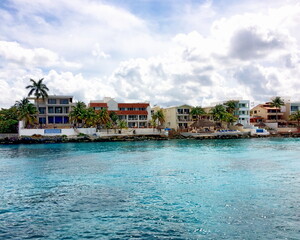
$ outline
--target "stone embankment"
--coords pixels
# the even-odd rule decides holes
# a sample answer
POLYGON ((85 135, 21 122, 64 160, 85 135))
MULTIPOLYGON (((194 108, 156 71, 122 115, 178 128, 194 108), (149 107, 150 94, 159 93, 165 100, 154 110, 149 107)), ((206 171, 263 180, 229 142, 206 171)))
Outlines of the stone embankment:
POLYGON ((38 135, 17 137, 16 135, 0 138, 0 144, 26 144, 49 143, 58 143, 81 142, 106 142, 129 141, 136 141, 157 140, 180 139, 195 139, 199 140, 212 139, 234 139, 257 138, 284 137, 292 137, 296 138, 300 137, 300 132, 296 132, 292 133, 291 132, 287 133, 279 133, 268 135, 254 135, 246 134, 214 135, 210 134, 195 136, 189 136, 185 137, 179 134, 175 134, 168 137, 164 135, 125 135, 115 136, 97 137, 86 135, 68 137, 64 135, 62 136, 44 136, 38 135))
POLYGON ((119 136, 101 137, 87 136, 89 135, 81 136, 68 137, 66 136, 49 136, 33 135, 33 136, 11 137, 7 137, 0 139, 0 144, 27 144, 50 143, 58 143, 81 142, 105 142, 128 141, 134 141, 157 140, 165 140, 169 139, 166 136, 162 135, 137 135, 123 136, 125 135, 119 136))

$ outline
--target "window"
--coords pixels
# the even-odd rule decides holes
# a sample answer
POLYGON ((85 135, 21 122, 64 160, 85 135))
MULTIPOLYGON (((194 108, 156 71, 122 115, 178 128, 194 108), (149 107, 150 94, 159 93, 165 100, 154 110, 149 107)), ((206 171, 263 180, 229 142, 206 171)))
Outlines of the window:
POLYGON ((136 127, 136 123, 134 122, 129 122, 128 125, 129 129, 130 128, 136 127))
POLYGON ((46 124, 46 118, 45 117, 41 117, 40 119, 39 117, 39 124, 46 124))
POLYGON ((56 104, 56 99, 48 99, 48 104, 56 104))
POLYGON ((145 111, 147 109, 145 108, 138 108, 139 111, 145 111))
POLYGON ((128 115, 128 120, 138 120, 138 116, 136 115, 128 115))
POLYGON ((46 108, 44 107, 39 107, 39 113, 41 114, 45 114, 46 112, 46 108))
POLYGON ((64 118, 64 122, 65 124, 69 123, 69 117, 65 116, 64 118))
POLYGON ((55 107, 55 113, 62 113, 62 107, 55 107))
POLYGON ((57 116, 55 116, 55 122, 56 124, 60 124, 63 123, 63 117, 57 116))
POLYGON ((49 116, 48 118, 48 122, 49 124, 53 124, 54 122, 54 117, 53 116, 49 116))
POLYGON ((64 110, 65 110, 64 113, 69 113, 69 107, 65 107, 64 110))
POLYGON ((127 119, 126 115, 119 115, 118 118, 119 116, 119 120, 126 120, 127 119))
POLYGON ((68 99, 60 99, 60 104, 69 104, 69 103, 68 99))
POLYGON ((139 125, 139 127, 146 127, 146 122, 140 122, 139 125))
POLYGON ((140 115, 139 118, 139 120, 147 120, 147 115, 140 115))
POLYGON ((119 108, 120 111, 125 111, 127 109, 123 108, 119 108))
POLYGON ((132 111, 136 109, 133 108, 127 108, 128 111, 132 111))
POLYGON ((48 107, 48 113, 54 113, 54 107, 48 107))
POLYGON ((293 112, 294 111, 298 111, 299 110, 299 106, 291 106, 291 111, 293 112))

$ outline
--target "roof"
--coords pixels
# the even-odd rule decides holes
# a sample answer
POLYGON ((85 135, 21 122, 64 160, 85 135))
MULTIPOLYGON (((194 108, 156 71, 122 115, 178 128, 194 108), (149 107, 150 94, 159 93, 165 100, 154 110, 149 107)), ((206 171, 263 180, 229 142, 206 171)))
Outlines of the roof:
POLYGON ((121 108, 147 108, 149 105, 149 103, 118 103, 118 107, 121 108))
POLYGON ((123 111, 117 110, 119 111, 108 111, 110 112, 114 112, 118 115, 148 115, 148 112, 146 111, 137 111, 133 110, 135 111, 129 110, 123 111))
POLYGON ((92 103, 91 101, 90 106, 91 107, 103 107, 107 108, 108 107, 107 103, 102 103, 104 102, 101 103, 97 102, 99 103, 94 102, 92 103))
POLYGON ((197 121, 192 124, 191 123, 191 127, 195 127, 199 128, 200 127, 210 127, 215 126, 215 123, 207 120, 199 120, 197 121))

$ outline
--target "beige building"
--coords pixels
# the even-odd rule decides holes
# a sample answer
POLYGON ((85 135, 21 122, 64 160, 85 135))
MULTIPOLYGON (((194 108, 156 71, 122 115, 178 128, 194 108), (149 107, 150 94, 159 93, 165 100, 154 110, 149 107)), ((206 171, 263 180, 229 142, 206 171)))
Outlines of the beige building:
POLYGON ((257 105, 257 106, 251 109, 250 113, 251 119, 250 118, 251 123, 263 122, 270 123, 275 123, 276 121, 276 114, 278 117, 278 121, 281 122, 285 122, 284 115, 284 114, 281 110, 281 108, 271 107, 271 103, 269 102, 266 103, 257 105))
POLYGON ((69 113, 74 105, 73 100, 73 96, 53 95, 49 95, 48 97, 43 99, 41 98, 38 99, 34 98, 27 98, 34 101, 35 106, 38 108, 38 115, 37 117, 38 123, 44 125, 49 126, 70 125, 69 114, 69 113))
POLYGON ((182 106, 177 106, 165 108, 164 107, 163 112, 165 116, 165 120, 164 127, 173 129, 177 130, 189 128, 188 127, 193 123, 192 119, 192 115, 191 117, 190 112, 192 108, 192 106, 186 105, 180 105, 182 106))
POLYGON ((287 101, 285 105, 286 106, 283 106, 281 110, 283 113, 283 119, 287 121, 289 121, 289 119, 290 115, 291 115, 295 112, 300 110, 300 102, 293 102, 287 101))

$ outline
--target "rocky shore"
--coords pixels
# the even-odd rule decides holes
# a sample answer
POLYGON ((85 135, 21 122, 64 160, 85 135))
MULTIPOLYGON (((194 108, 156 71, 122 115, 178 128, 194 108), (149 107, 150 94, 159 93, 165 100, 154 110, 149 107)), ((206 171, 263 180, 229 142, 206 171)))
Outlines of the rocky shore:
POLYGON ((273 134, 267 136, 259 135, 250 136, 250 134, 237 135, 208 135, 191 137, 185 137, 179 134, 173 135, 168 137, 164 135, 139 135, 117 136, 97 137, 85 135, 86 136, 76 136, 72 137, 62 136, 46 136, 36 135, 32 136, 12 137, 7 137, 0 139, 0 144, 27 144, 50 143, 60 143, 83 142, 106 142, 129 141, 140 141, 157 140, 180 139, 195 139, 199 140, 212 139, 237 139, 254 138, 289 137, 300 137, 300 133, 279 133, 273 134))

